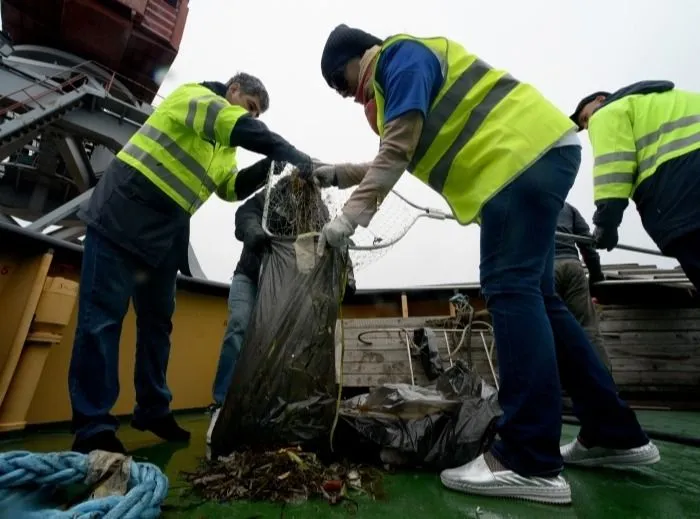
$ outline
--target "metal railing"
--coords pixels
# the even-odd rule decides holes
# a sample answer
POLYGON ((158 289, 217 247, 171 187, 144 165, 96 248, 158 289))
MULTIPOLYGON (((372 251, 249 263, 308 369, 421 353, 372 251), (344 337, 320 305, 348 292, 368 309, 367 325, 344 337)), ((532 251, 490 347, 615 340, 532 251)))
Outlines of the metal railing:
POLYGON ((96 81, 103 87, 108 94, 111 92, 116 80, 131 84, 140 88, 155 98, 164 99, 164 97, 140 83, 117 72, 104 66, 93 60, 86 60, 57 74, 57 77, 73 73, 78 74, 57 85, 53 84, 46 84, 53 78, 49 77, 36 81, 30 86, 21 88, 4 96, 0 96, 0 104, 5 98, 10 98, 18 94, 22 93, 29 98, 25 101, 15 101, 10 105, 0 109, 0 118, 9 112, 13 112, 20 108, 28 106, 32 101, 42 107, 42 105, 37 100, 41 98, 70 86, 77 81, 91 78, 96 81), (83 70, 86 66, 94 66, 110 76, 108 79, 99 78, 92 74, 83 70), (46 86, 45 90, 39 94, 32 95, 26 90, 35 86, 46 86))

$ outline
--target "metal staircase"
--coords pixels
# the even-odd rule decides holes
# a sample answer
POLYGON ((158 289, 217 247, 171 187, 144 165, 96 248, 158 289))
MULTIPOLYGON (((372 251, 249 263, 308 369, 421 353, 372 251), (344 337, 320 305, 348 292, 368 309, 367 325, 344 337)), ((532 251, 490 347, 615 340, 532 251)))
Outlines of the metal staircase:
MULTIPOLYGON (((3 222, 19 225, 18 219, 27 223, 26 228, 72 242, 79 242, 85 229, 75 215, 79 205, 90 197, 93 188, 112 158, 154 110, 152 106, 138 101, 117 75, 96 64, 53 49, 34 46, 4 46, 0 50, 0 216, 3 222)), ((190 260, 193 276, 205 277, 198 265, 194 251, 190 249, 190 260)))

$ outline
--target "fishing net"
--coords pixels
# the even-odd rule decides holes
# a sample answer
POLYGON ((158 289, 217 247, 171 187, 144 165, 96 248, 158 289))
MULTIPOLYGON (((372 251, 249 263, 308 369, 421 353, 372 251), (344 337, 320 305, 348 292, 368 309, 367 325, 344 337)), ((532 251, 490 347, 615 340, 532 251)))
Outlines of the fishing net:
MULTIPOLYGON (((287 238, 297 236, 307 229, 320 230, 325 222, 329 221, 339 214, 356 187, 346 189, 309 187, 307 183, 298 178, 296 168, 287 164, 279 175, 270 176, 266 190, 266 211, 263 218, 265 227, 272 235, 287 238), (286 225, 279 225, 279 213, 288 221, 286 225)), ((392 190, 382 202, 368 227, 357 226, 352 238, 353 244, 350 248, 350 258, 355 272, 370 265, 385 255, 408 231, 420 216, 428 216, 435 217, 436 212, 427 213, 426 209, 415 206, 392 190)))

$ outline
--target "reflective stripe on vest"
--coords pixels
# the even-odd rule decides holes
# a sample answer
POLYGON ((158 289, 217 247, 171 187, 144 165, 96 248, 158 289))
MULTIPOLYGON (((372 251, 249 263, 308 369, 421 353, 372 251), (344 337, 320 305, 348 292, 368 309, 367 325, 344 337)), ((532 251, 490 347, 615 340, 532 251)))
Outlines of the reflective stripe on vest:
MULTIPOLYGON (((156 158, 133 142, 127 142, 122 151, 142 163, 182 197, 191 208, 197 209, 205 202, 199 198, 199 191, 193 191, 188 185, 162 165, 156 158)), ((204 186, 211 194, 217 187, 208 175, 206 170, 173 140, 164 133, 145 123, 140 132, 151 139, 160 143, 196 180, 199 184, 204 186)))
POLYGON ((209 100, 210 102, 205 113, 203 127, 203 132, 208 139, 216 142, 216 121, 219 114, 227 105, 218 99, 218 96, 212 95, 208 96, 203 96, 192 99, 189 103, 187 115, 185 121, 186 126, 191 127, 195 126, 199 102, 209 100))
MULTIPOLYGON (((443 126, 454 113, 460 103, 470 90, 491 68, 488 64, 477 58, 450 87, 429 113, 426 120, 413 157, 409 165, 409 170, 414 169, 438 136, 443 126)), ((451 165, 457 154, 475 134, 492 109, 506 97, 519 83, 516 79, 507 74, 497 80, 492 88, 485 97, 474 109, 458 137, 444 154, 430 173, 428 184, 439 192, 443 190, 451 165)), ((440 57, 441 65, 445 61, 440 57)))

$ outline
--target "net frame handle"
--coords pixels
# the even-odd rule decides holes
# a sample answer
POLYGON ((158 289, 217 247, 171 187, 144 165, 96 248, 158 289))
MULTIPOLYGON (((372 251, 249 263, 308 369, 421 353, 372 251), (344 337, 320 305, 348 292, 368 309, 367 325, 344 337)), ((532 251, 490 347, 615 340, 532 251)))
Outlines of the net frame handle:
MULTIPOLYGON (((420 218, 426 218, 437 220, 456 220, 454 215, 435 208, 426 207, 417 204, 408 199, 392 188, 391 192, 408 205, 420 211, 402 232, 390 240, 368 246, 357 245, 350 240, 349 250, 370 251, 391 247, 406 236, 420 218)), ((268 219, 270 194, 276 161, 271 161, 266 187, 262 226, 263 230, 268 237, 281 241, 294 242, 298 237, 287 237, 275 235, 268 229, 267 224, 268 219)), ((659 250, 648 249, 622 244, 618 244, 615 248, 628 251, 664 257, 668 257, 659 250)), ((557 231, 554 238, 573 240, 580 243, 594 244, 593 238, 568 234, 557 231)), ((308 233, 314 236, 321 236, 318 232, 308 233)))

